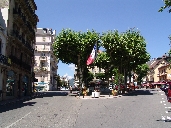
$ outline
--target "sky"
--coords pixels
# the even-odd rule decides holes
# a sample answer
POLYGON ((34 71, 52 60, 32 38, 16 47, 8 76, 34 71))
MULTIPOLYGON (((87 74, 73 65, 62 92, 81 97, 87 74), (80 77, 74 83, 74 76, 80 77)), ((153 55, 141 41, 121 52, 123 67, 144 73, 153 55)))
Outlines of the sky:
MULTIPOLYGON (((36 14, 38 15, 39 21, 37 25, 38 28, 51 28, 57 32, 57 34, 63 29, 69 28, 75 31, 81 31, 94 30, 100 33, 106 32, 109 30, 117 30, 120 32, 124 32, 131 28, 136 28, 140 31, 142 36, 145 38, 147 45, 147 52, 151 55, 151 59, 154 58, 160 57, 169 51, 170 47, 170 41, 168 37, 171 33, 171 13, 169 13, 167 9, 162 12, 158 12, 159 8, 164 5, 163 0, 35 0, 36 6, 37 4, 37 9, 36 14)), ((60 62, 59 61, 57 74, 61 76, 69 76, 70 78, 74 76, 74 64, 67 65, 60 62)))

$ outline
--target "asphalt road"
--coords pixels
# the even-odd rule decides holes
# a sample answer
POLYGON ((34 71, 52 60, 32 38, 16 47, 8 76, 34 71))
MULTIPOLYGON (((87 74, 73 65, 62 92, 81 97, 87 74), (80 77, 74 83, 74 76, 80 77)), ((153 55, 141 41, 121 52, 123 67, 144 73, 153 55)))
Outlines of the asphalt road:
POLYGON ((167 102, 166 97, 162 91, 156 89, 152 90, 141 89, 129 95, 116 98, 100 99, 80 99, 76 97, 72 96, 68 96, 66 92, 46 92, 44 96, 27 101, 23 102, 18 102, 14 104, 0 107, 0 127, 5 128, 115 128, 171 128, 171 122, 167 118, 171 117, 171 104, 167 102))

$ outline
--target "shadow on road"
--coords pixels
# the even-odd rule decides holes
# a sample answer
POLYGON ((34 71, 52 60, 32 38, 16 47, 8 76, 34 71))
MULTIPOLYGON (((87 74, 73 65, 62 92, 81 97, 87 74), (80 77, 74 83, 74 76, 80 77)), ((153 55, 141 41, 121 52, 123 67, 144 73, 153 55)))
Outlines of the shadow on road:
POLYGON ((4 106, 0 106, 0 113, 1 113, 12 110, 20 108, 27 106, 35 106, 33 105, 37 103, 35 102, 29 102, 23 103, 26 101, 17 101, 15 102, 14 102, 7 104, 4 106))
POLYGON ((135 90, 134 92, 123 95, 124 96, 132 96, 145 95, 151 95, 158 94, 153 92, 152 94, 152 91, 157 91, 155 90, 135 90))
POLYGON ((35 96, 22 98, 20 99, 13 99, 2 101, 0 101, 0 113, 5 112, 7 111, 16 109, 21 108, 27 106, 34 106, 34 104, 38 103, 36 102, 31 102, 32 99, 39 98, 49 97, 58 96, 67 96, 68 94, 68 92, 62 91, 63 92, 59 91, 61 92, 57 91, 59 92, 55 91, 50 91, 52 92, 38 92, 35 96))

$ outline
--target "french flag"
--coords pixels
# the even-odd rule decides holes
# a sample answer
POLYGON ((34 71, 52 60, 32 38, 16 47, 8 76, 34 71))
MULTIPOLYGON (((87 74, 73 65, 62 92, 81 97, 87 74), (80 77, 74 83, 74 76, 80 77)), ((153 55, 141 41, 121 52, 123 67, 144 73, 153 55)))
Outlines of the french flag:
POLYGON ((96 57, 97 48, 95 44, 94 47, 87 61, 87 65, 89 65, 93 63, 96 57))

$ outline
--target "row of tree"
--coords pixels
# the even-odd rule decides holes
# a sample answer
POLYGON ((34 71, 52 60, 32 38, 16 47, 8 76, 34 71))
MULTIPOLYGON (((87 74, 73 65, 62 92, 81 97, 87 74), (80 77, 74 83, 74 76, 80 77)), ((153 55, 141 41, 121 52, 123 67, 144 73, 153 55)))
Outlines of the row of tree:
POLYGON ((150 59, 150 55, 147 53, 146 48, 146 44, 145 40, 138 30, 134 28, 135 29, 130 29, 125 32, 120 32, 116 30, 112 31, 108 31, 104 33, 101 34, 94 31, 95 30, 84 32, 77 32, 70 29, 63 29, 57 36, 55 41, 53 45, 54 53, 59 60, 60 60, 64 63, 68 64, 72 63, 78 66, 77 76, 81 79, 79 80, 82 82, 90 81, 92 78, 92 74, 88 72, 88 67, 90 67, 97 66, 97 67, 105 69, 105 73, 106 79, 107 79, 113 75, 119 80, 119 77, 124 76, 126 80, 127 76, 131 77, 131 71, 133 71, 137 73, 139 77, 139 81, 147 72, 148 68, 146 64, 145 63, 150 59), (88 66, 87 67, 86 62, 95 44, 97 44, 98 48, 102 47, 106 50, 102 52, 98 52, 97 58, 96 59, 94 63, 88 66))

